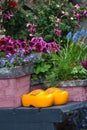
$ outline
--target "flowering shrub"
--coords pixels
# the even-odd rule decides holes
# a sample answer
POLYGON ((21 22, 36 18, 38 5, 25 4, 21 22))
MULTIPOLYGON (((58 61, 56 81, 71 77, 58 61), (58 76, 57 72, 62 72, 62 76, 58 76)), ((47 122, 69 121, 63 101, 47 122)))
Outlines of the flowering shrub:
POLYGON ((55 0, 56 1, 52 0, 51 0, 50 5, 48 2, 48 4, 41 1, 39 1, 39 5, 35 6, 34 6, 33 10, 35 11, 31 12, 33 11, 28 11, 33 15, 29 15, 33 18, 32 21, 32 22, 36 24, 36 31, 34 35, 42 36, 46 41, 54 41, 54 40, 58 42, 59 43, 64 43, 62 44, 66 43, 66 38, 65 38, 67 33, 70 31, 72 31, 72 33, 75 29, 80 27, 80 21, 82 17, 86 17, 86 14, 87 10, 83 8, 78 5, 75 5, 75 6, 69 2, 64 1, 60 0, 59 1, 55 0), (32 12, 37 12, 36 14, 32 12), (44 26, 44 30, 43 28, 44 26))
POLYGON ((4 27, 5 31, 5 35, 9 36, 8 35, 13 37, 14 38, 23 40, 25 36, 26 36, 28 35, 26 26, 27 20, 25 13, 22 12, 22 7, 14 0, 8 0, 4 2, 3 1, 1 5, 2 5, 0 10, 2 13, 0 17, 2 20, 2 27, 4 27))
POLYGON ((44 40, 48 42, 55 41, 58 43, 62 43, 62 44, 66 43, 66 34, 70 31, 74 32, 73 31, 81 26, 80 24, 81 18, 86 17, 87 17, 87 8, 80 7, 78 4, 74 5, 70 2, 69 1, 55 0, 51 0, 50 3, 43 0, 44 1, 38 0, 37 3, 38 3, 36 7, 33 3, 32 9, 24 6, 26 5, 17 3, 15 0, 11 0, 9 1, 7 0, 7 4, 6 2, 2 4, 1 8, 2 12, 1 18, 3 19, 2 25, 6 30, 6 35, 9 35, 17 39, 24 39, 26 36, 29 40, 30 39, 35 36, 42 37, 43 37, 44 40))

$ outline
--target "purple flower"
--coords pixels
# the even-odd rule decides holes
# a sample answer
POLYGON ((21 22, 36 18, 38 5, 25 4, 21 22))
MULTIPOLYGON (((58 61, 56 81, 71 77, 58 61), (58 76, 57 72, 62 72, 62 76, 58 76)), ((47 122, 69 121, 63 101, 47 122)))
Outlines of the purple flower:
POLYGON ((52 51, 56 53, 57 51, 58 53, 59 45, 55 42, 50 42, 52 50, 52 51))
POLYGON ((10 19, 14 16, 13 14, 9 13, 4 13, 3 16, 3 18, 10 19))
POLYGON ((79 63, 87 70, 87 58, 86 61, 82 62, 79 63))
POLYGON ((0 39, 0 51, 5 53, 6 55, 10 53, 12 54, 17 53, 17 51, 18 49, 23 50, 24 49, 28 54, 30 50, 31 49, 29 43, 28 45, 26 40, 22 41, 20 40, 16 40, 9 36, 7 36, 0 39))
POLYGON ((43 39, 42 37, 35 37, 31 39, 30 44, 30 45, 32 49, 33 50, 37 52, 42 53, 46 47, 46 43, 43 39))
POLYGON ((61 36, 62 35, 62 31, 57 29, 54 29, 54 33, 58 36, 61 36))
POLYGON ((33 34, 33 28, 30 28, 29 30, 30 34, 33 34))
POLYGON ((32 54, 28 56, 26 56, 23 60, 23 62, 27 63, 25 62, 32 62, 30 61, 35 62, 36 60, 40 60, 40 58, 38 54, 32 54))
POLYGON ((0 63, 3 67, 6 63, 5 59, 0 59, 0 63))
POLYGON ((87 17, 87 10, 84 10, 83 15, 87 17))
POLYGON ((58 52, 58 48, 59 48, 58 44, 55 42, 49 42, 51 43, 47 43, 46 46, 46 52, 50 53, 55 52, 55 53, 58 52))
POLYGON ((25 50, 23 49, 18 49, 17 52, 17 54, 21 56, 22 58, 24 56, 25 52, 25 50))
POLYGON ((6 57, 8 61, 8 62, 13 63, 15 62, 16 56, 15 54, 8 53, 6 56, 6 57))
POLYGON ((11 64, 12 63, 15 61, 15 57, 12 57, 10 60, 11 64))
POLYGON ((49 43, 47 44, 46 45, 46 51, 47 53, 51 53, 51 44, 49 43))

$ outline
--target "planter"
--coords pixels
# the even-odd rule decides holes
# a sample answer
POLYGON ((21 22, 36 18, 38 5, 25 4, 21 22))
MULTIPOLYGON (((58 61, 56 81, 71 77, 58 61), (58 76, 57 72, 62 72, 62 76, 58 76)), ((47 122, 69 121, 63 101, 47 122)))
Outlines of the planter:
MULTIPOLYGON (((57 83, 56 86, 57 87, 61 89, 69 92, 69 102, 76 102, 83 101, 87 101, 87 80, 73 80, 69 81, 62 81, 57 83)), ((51 86, 53 86, 49 83, 45 84, 45 85, 42 83, 37 83, 39 84, 34 85, 36 84, 32 84, 31 89, 31 90, 39 88, 45 89, 51 86)))
POLYGON ((87 99, 87 80, 72 80, 70 81, 65 81, 59 82, 57 83, 57 87, 58 87, 69 92, 69 100, 70 102, 75 101, 86 101, 87 99))
POLYGON ((29 92, 30 90, 30 76, 33 70, 33 65, 31 64, 27 65, 21 66, 10 68, 4 68, 0 69, 0 107, 17 107, 21 106, 21 96, 24 94, 29 92))

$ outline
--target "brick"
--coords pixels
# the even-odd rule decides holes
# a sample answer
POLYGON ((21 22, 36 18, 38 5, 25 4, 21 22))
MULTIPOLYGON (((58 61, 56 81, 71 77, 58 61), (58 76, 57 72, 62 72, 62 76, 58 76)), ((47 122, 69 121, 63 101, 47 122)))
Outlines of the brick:
POLYGON ((30 90, 30 75, 26 75, 28 76, 19 77, 21 78, 6 79, 0 79, 0 107, 17 107, 21 106, 21 99, 22 95, 28 93, 30 90))

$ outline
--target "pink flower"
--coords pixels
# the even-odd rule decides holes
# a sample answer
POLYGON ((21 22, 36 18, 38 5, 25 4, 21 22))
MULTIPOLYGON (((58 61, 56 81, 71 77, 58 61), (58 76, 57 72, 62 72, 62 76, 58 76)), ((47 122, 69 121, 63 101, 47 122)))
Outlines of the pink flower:
POLYGON ((9 13, 5 14, 7 13, 3 14, 2 18, 3 17, 4 18, 11 19, 14 15, 11 13, 9 13))
POLYGON ((87 10, 84 10, 83 15, 87 17, 87 10))
POLYGON ((33 33, 33 29, 31 28, 28 30, 30 33, 31 35, 33 33))
POLYGON ((69 12, 66 11, 65 14, 65 16, 69 16, 69 12))
POLYGON ((76 18, 79 19, 80 19, 81 16, 80 13, 76 13, 76 18))
POLYGON ((61 18, 56 17, 55 27, 59 27, 57 26, 59 25, 61 20, 59 19, 61 18))
POLYGON ((31 27, 32 24, 28 22, 26 25, 26 27, 31 27))
POLYGON ((47 43, 46 46, 46 51, 49 53, 53 52, 57 53, 58 51, 59 46, 58 45, 56 42, 49 42, 51 43, 47 43))
POLYGON ((81 7, 77 4, 76 3, 75 7, 77 10, 81 7))
POLYGON ((62 34, 62 31, 57 29, 54 29, 54 33, 59 36, 63 35, 62 34))
POLYGON ((32 38, 30 42, 30 47, 31 45, 32 50, 36 51, 40 53, 42 53, 46 47, 46 43, 43 39, 42 37, 35 37, 33 38, 32 38))
POLYGON ((36 25, 34 24, 28 23, 27 22, 26 27, 30 28, 28 30, 30 34, 28 35, 33 36, 34 32, 35 34, 36 29, 36 25))
POLYGON ((59 24, 60 22, 60 18, 56 17, 56 23, 59 24))

